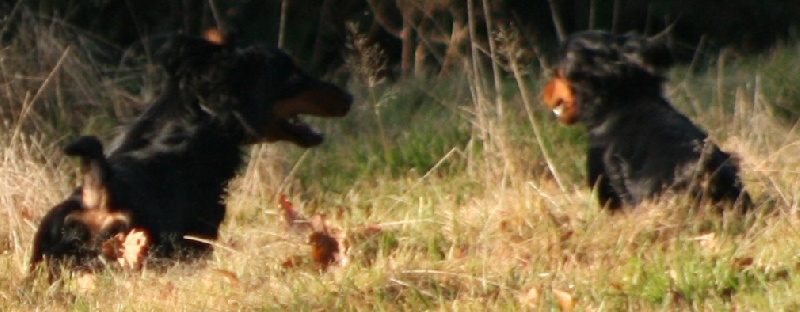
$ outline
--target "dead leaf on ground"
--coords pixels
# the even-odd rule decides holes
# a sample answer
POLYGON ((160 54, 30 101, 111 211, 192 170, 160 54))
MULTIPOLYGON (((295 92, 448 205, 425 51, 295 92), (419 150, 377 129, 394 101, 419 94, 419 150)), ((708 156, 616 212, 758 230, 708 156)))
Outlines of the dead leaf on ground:
POLYGON ((309 239, 313 247, 313 257, 316 262, 325 268, 330 265, 344 266, 349 264, 351 261, 350 257, 354 255, 362 257, 369 258, 370 250, 378 248, 374 246, 364 246, 362 244, 375 237, 384 233, 383 227, 374 224, 359 226, 350 230, 345 230, 331 225, 325 215, 316 215, 311 219, 311 224, 314 231, 309 239), (354 250, 355 246, 359 249, 354 250))
MULTIPOLYGON (((287 199, 286 194, 281 194, 279 201, 280 206, 283 211, 284 219, 289 230, 298 233, 309 231, 311 232, 308 238, 308 242, 311 246, 311 259, 323 269, 326 269, 332 265, 338 264, 341 257, 341 252, 339 234, 342 231, 335 230, 328 224, 328 220, 325 215, 319 214, 312 216, 310 220, 305 218, 302 214, 295 209, 293 203, 287 199)), ((282 263, 283 268, 289 268, 296 267, 304 261, 294 255, 282 263)))
POLYGON ((340 254, 339 243, 335 238, 326 233, 320 232, 313 232, 309 238, 309 242, 312 246, 312 259, 324 269, 327 269, 330 265, 334 265, 338 263, 337 258, 340 254))
POLYGON ((239 279, 236 274, 228 270, 220 269, 214 269, 213 272, 222 277, 224 281, 233 286, 237 286, 239 283, 239 279))
MULTIPOLYGON (((350 263, 349 255, 350 248, 354 245, 372 238, 383 233, 383 228, 378 225, 366 225, 357 227, 352 230, 345 230, 332 224, 326 214, 315 214, 309 219, 305 218, 284 195, 280 195, 280 204, 283 211, 285 220, 289 228, 297 232, 304 231, 310 231, 308 243, 311 247, 311 257, 314 263, 325 270, 332 266, 344 266, 350 263)), ((307 262, 296 256, 292 256, 282 263, 283 268, 292 268, 307 262)))
POLYGON ((309 237, 309 242, 312 248, 312 259, 325 270, 332 265, 343 265, 348 262, 345 256, 344 241, 346 238, 346 233, 340 229, 330 226, 326 215, 318 214, 311 217, 311 227, 313 232, 309 237))
POLYGON ((743 269, 750 266, 754 264, 754 258, 750 257, 746 257, 742 258, 737 258, 733 259, 733 265, 738 268, 743 269))
POLYGON ((140 229, 133 229, 127 233, 119 233, 101 244, 101 251, 103 256, 108 259, 117 262, 121 267, 131 269, 139 269, 141 268, 148 253, 151 242, 146 232, 140 229))
POLYGON ((105 241, 101 245, 101 253, 105 258, 115 260, 121 256, 126 234, 122 233, 119 233, 105 241))
POLYGON ((26 208, 28 207, 24 207, 19 210, 20 217, 24 220, 28 221, 32 221, 36 220, 31 210, 32 209, 26 208))
POLYGON ((575 300, 570 292, 554 288, 552 291, 562 311, 573 311, 575 304, 575 300))
POLYGON ((293 231, 300 232, 311 230, 311 225, 308 220, 299 213, 294 207, 293 203, 286 198, 288 197, 284 194, 281 194, 279 200, 280 205, 283 211, 285 221, 289 229, 293 231))
POLYGON ((147 234, 142 230, 133 229, 128 234, 123 244, 123 249, 122 256, 116 260, 124 267, 135 269, 141 268, 149 250, 150 240, 147 234))

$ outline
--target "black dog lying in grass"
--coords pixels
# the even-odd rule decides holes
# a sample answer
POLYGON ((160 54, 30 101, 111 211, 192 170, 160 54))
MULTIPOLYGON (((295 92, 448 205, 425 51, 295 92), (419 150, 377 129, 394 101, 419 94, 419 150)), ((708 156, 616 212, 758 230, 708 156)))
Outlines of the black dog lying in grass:
POLYGON ((596 32, 584 32, 573 35, 563 44, 556 67, 556 75, 544 89, 544 102, 564 124, 584 123, 589 133, 589 147, 587 160, 588 184, 597 190, 600 205, 614 209, 624 206, 635 206, 644 200, 672 191, 689 191, 700 202, 709 201, 714 203, 735 204, 746 210, 751 204, 750 196, 744 191, 735 161, 708 139, 707 134, 674 108, 663 95, 664 73, 673 63, 666 45, 640 37, 596 32))
POLYGON ((152 241, 151 254, 157 257, 188 259, 209 253, 212 246, 197 241, 184 239, 187 235, 211 240, 216 238, 225 214, 224 198, 227 183, 243 163, 243 147, 249 144, 279 141, 289 141, 303 147, 312 147, 322 143, 323 137, 297 117, 302 114, 324 117, 340 117, 348 113, 353 97, 341 88, 311 77, 299 69, 288 55, 279 49, 256 45, 244 46, 211 42, 201 38, 176 37, 161 50, 160 59, 167 76, 160 95, 117 141, 105 157, 100 141, 93 137, 84 137, 64 149, 68 155, 81 157, 84 182, 69 198, 56 206, 44 217, 34 238, 31 269, 43 262, 84 264, 97 258, 100 252, 99 244, 113 235, 136 228, 146 230, 152 241))

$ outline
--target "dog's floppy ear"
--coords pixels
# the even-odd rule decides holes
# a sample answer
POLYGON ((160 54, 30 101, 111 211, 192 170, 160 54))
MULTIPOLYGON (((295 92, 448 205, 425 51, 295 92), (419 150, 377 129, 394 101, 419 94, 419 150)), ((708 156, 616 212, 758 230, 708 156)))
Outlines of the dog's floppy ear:
POLYGON ((161 49, 159 56, 162 65, 168 75, 168 79, 176 85, 181 97, 186 99, 180 103, 197 104, 204 112, 214 115, 223 115, 238 106, 238 99, 229 95, 235 93, 230 90, 239 87, 238 79, 244 79, 235 74, 242 58, 234 46, 220 38, 205 38, 181 36, 177 36, 161 49))
POLYGON ((673 65, 673 58, 671 53, 667 45, 663 42, 659 40, 647 40, 644 51, 642 53, 642 57, 644 61, 652 66, 661 70, 667 69, 673 65))
POLYGON ((634 59, 641 66, 655 73, 661 72, 667 69, 673 65, 673 59, 670 51, 667 45, 660 39, 652 39, 629 37, 622 48, 629 59, 634 59))

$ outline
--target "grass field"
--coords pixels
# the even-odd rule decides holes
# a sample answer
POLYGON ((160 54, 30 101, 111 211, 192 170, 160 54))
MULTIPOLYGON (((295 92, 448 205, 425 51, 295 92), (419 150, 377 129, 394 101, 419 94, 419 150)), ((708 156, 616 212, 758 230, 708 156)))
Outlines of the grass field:
POLYGON ((112 65, 97 59, 97 41, 63 31, 61 27, 31 22, 20 35, 0 42, 0 198, 0 311, 220 311, 251 310, 310 311, 534 310, 621 311, 684 310, 792 311, 800 308, 800 142, 796 121, 800 113, 800 45, 788 44, 762 56, 740 57, 728 53, 674 69, 666 92, 680 110, 706 129, 721 148, 739 155, 747 189, 757 200, 759 209, 744 217, 689 210, 683 198, 669 197, 617 215, 600 211, 584 182, 584 130, 559 126, 537 99, 542 80, 538 66, 524 67, 500 81, 503 96, 497 99, 488 86, 493 84, 488 73, 476 74, 466 65, 463 73, 444 78, 418 78, 391 83, 367 84, 364 77, 354 76, 349 85, 358 99, 351 114, 341 120, 313 120, 328 135, 325 145, 309 151, 283 144, 253 146, 247 165, 230 185, 227 216, 212 259, 161 269, 126 270, 110 269, 95 273, 89 283, 78 273, 51 284, 42 279, 28 279, 26 272, 34 229, 47 209, 64 198, 76 184, 77 162, 63 157, 58 148, 79 134, 96 134, 106 142, 151 98, 157 70, 136 59, 112 65), (333 225, 351 234, 348 264, 322 270, 312 261, 308 235, 288 228, 278 203, 284 193, 304 215, 326 214, 333 225), (357 232, 365 227, 380 229, 376 235, 358 238, 357 232))

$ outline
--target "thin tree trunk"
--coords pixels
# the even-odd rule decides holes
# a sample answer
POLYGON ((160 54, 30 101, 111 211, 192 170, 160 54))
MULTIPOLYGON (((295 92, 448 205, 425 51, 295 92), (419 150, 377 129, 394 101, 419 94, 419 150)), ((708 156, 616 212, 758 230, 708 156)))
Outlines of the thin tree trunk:
POLYGON ((499 119, 502 120, 504 115, 503 110, 504 103, 502 99, 501 90, 502 86, 499 66, 497 60, 497 49, 495 41, 493 38, 493 31, 492 26, 493 24, 491 11, 488 0, 483 0, 482 3, 486 25, 487 36, 489 45, 492 70, 494 81, 494 90, 495 102, 499 119))
POLYGON ((412 72, 413 60, 415 52, 415 46, 413 38, 413 28, 412 15, 413 9, 405 9, 403 12, 403 22, 401 33, 402 46, 401 67, 402 75, 405 77, 409 76, 412 72))
POLYGON ((621 8, 621 2, 620 0, 616 0, 614 1, 613 10, 612 25, 611 30, 614 34, 618 32, 619 24, 619 20, 621 8))
POLYGON ((285 42, 285 29, 287 17, 288 0, 281 0, 281 8, 279 24, 278 45, 279 48, 284 48, 285 42))
POLYGON ((554 0, 548 0, 551 12, 551 15, 559 42, 561 42, 565 39, 566 35, 563 27, 563 23, 560 17, 556 3, 554 0))

